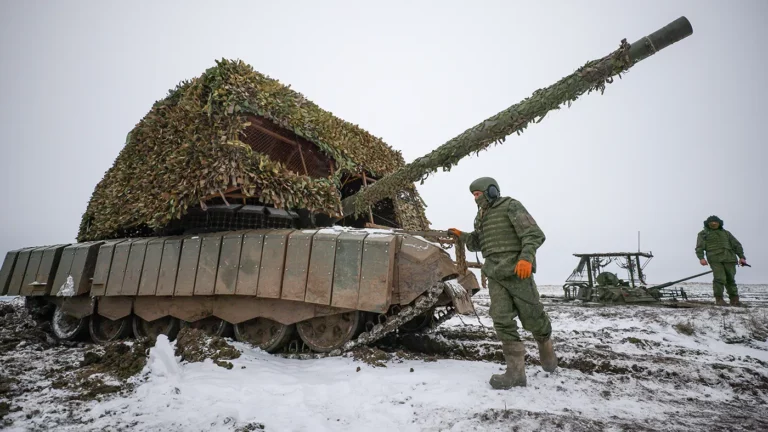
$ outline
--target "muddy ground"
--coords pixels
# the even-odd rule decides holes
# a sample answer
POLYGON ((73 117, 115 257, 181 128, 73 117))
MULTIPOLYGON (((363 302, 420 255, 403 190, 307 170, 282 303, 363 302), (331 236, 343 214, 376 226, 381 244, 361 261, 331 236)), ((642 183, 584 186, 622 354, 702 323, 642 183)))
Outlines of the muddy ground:
MULTIPOLYGON (((90 420, 81 416, 90 402, 127 394, 141 381, 140 375, 146 364, 149 351, 154 344, 153 340, 128 340, 99 346, 89 342, 70 342, 57 340, 51 330, 50 323, 42 316, 26 309, 20 299, 13 302, 0 302, 0 413, 0 429, 13 426, 16 420, 23 419, 24 427, 35 430, 55 430, 59 427, 80 424, 86 425, 90 420)), ((175 353, 182 361, 199 362, 210 359, 223 368, 232 369, 229 360, 239 357, 240 353, 221 338, 208 337, 199 330, 186 328, 178 333, 175 353)), ((264 430, 263 425, 254 422, 234 430, 253 431, 264 430)))
MULTIPOLYGON (((553 390, 572 397, 572 405, 554 410, 487 407, 478 406, 464 422, 477 429, 538 430, 768 430, 768 418, 763 414, 768 400, 768 310, 761 308, 725 308, 667 309, 631 306, 592 308, 549 305, 547 309, 552 320, 560 369, 551 375, 540 370, 536 345, 529 333, 521 331, 527 348, 527 375, 558 381, 553 390), (625 406, 630 413, 633 405, 651 401, 659 411, 657 416, 639 416, 642 420, 601 410, 600 403, 625 406), (589 406, 583 406, 582 399, 592 400, 589 406)), ((0 303, 0 427, 22 430, 56 430, 63 427, 86 427, 95 421, 84 413, 95 403, 129 395, 145 379, 142 375, 153 341, 129 341, 100 346, 84 342, 59 342, 52 335, 49 324, 28 313, 19 300, 0 303)), ((409 362, 411 373, 444 359, 465 361, 470 369, 479 362, 503 365, 503 357, 488 315, 489 299, 481 293, 473 299, 479 316, 456 316, 438 328, 419 334, 390 335, 372 346, 360 348, 350 355, 359 365, 356 371, 409 362)), ((208 337, 196 331, 186 330, 179 335, 175 354, 184 361, 199 362, 209 358, 226 370, 241 353, 225 340, 208 337)), ((232 424, 232 430, 266 430, 264 423, 232 424)), ((132 430, 131 423, 118 425, 112 430, 132 430)))
POLYGON ((149 345, 136 342, 110 344, 105 346, 98 346, 90 343, 58 341, 53 335, 49 323, 29 314, 20 301, 9 303, 0 303, 0 360, 2 364, 0 371, 0 426, 11 427, 20 417, 26 420, 25 427, 35 430, 48 430, 60 425, 78 421, 79 413, 88 402, 130 392, 134 385, 127 380, 138 374, 144 367, 149 345))
MULTIPOLYGON (((556 430, 616 430, 640 431, 651 430, 768 430, 768 417, 763 414, 768 398, 768 307, 715 307, 706 303, 690 309, 631 306, 580 307, 569 304, 548 302, 547 311, 552 321, 560 370, 580 372, 584 378, 605 387, 599 394, 606 400, 637 397, 656 401, 674 415, 660 415, 660 419, 646 424, 618 419, 593 419, 570 412, 559 415, 521 410, 490 410, 477 413, 478 423, 515 423, 513 430, 526 430, 525 424, 556 430), (631 384, 632 395, 621 387, 631 384)), ((391 335, 373 346, 360 348, 352 355, 358 360, 374 367, 386 367, 387 363, 418 359, 429 362, 445 359, 493 362, 503 367, 504 361, 488 312, 490 301, 482 292, 473 299, 479 316, 457 316, 439 328, 418 334, 391 335)), ((522 338, 527 348, 526 365, 539 366, 537 346, 531 334, 521 329, 522 338)), ((527 367, 527 374, 542 373, 539 369, 527 367)))

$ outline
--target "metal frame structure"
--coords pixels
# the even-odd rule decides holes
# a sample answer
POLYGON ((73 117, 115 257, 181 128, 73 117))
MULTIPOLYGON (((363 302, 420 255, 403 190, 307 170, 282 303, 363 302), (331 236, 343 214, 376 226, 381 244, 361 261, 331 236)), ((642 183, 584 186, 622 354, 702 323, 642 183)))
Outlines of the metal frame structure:
POLYGON ((659 285, 649 287, 645 279, 644 269, 653 257, 652 252, 637 252, 624 252, 573 254, 580 259, 578 265, 566 280, 563 288, 566 300, 585 299, 591 299, 595 295, 602 298, 607 290, 618 289, 626 302, 658 301, 664 298, 687 300, 687 293, 681 288, 671 287, 675 284, 713 272, 710 271, 659 285), (619 280, 616 285, 601 285, 597 280, 603 269, 612 263, 616 263, 621 268, 627 270, 628 281, 619 280), (645 262, 641 262, 641 258, 646 258, 645 262))
POLYGON ((589 286, 594 286, 597 276, 601 273, 601 269, 606 267, 612 263, 616 263, 618 267, 627 270, 628 276, 628 282, 633 289, 638 285, 647 285, 643 271, 653 257, 652 253, 640 252, 612 252, 610 253, 600 253, 572 254, 580 259, 579 264, 566 281, 566 283, 573 283, 588 282, 589 286), (640 257, 647 258, 645 262, 641 263, 640 257), (584 272, 585 268, 587 280, 584 279, 584 272))

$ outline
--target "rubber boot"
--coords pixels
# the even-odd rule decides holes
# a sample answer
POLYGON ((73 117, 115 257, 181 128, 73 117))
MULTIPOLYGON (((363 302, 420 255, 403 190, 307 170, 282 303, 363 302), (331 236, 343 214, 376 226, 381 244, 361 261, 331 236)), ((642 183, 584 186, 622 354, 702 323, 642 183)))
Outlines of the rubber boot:
POLYGON ((526 381, 524 357, 525 357, 525 347, 523 343, 519 342, 502 342, 502 346, 507 368, 505 373, 492 375, 489 382, 493 389, 508 389, 514 387, 525 387, 527 383, 526 381))
POLYGON ((738 296, 730 297, 730 305, 733 306, 742 306, 742 305, 739 300, 739 296, 737 295, 738 296))
POLYGON ((727 306, 727 305, 724 300, 722 296, 718 296, 720 297, 715 297, 717 307, 718 306, 727 306))
POLYGON ((538 346, 541 365, 544 371, 548 372, 552 372, 556 370, 558 365, 558 358, 554 352, 552 339, 548 338, 547 340, 543 341, 537 341, 538 346))

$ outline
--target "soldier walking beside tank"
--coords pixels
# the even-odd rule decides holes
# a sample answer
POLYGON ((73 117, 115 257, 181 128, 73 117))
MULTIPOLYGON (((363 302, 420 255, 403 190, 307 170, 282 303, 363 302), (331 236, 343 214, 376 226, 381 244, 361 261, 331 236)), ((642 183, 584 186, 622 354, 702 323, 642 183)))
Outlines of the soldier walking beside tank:
POLYGON ((731 233, 723 228, 723 222, 719 217, 712 215, 704 221, 704 229, 698 233, 695 251, 702 266, 709 265, 713 272, 713 288, 716 305, 725 306, 726 304, 723 298, 724 290, 727 290, 731 306, 741 306, 735 279, 737 261, 742 266, 747 264, 742 245, 731 233))
POLYGON ((478 206, 478 211, 474 224, 474 231, 466 234, 455 228, 448 229, 450 233, 460 238, 470 252, 480 251, 485 259, 482 271, 487 278, 491 302, 490 313, 497 335, 501 342, 507 368, 504 374, 492 375, 490 385, 496 389, 507 389, 517 386, 526 386, 525 366, 524 362, 525 348, 520 336, 515 318, 519 318, 523 328, 531 332, 537 342, 542 366, 545 371, 552 372, 557 368, 557 358, 554 353, 551 336, 551 322, 542 305, 532 273, 536 271, 535 253, 545 240, 545 235, 531 216, 520 202, 509 197, 501 197, 499 185, 493 178, 483 177, 471 182, 470 189, 478 206))

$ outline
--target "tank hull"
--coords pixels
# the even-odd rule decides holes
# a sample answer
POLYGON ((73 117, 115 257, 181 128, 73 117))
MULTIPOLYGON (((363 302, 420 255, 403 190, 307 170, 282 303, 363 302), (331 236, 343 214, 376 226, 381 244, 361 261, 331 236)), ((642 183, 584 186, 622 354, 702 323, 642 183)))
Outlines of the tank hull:
MULTIPOLYGON (((475 293, 480 288, 473 273, 462 273, 447 253, 438 246, 416 237, 394 231, 326 228, 322 229, 261 229, 166 237, 134 238, 27 248, 8 252, 0 272, 0 294, 24 296, 55 305, 60 313, 77 320, 95 316, 106 323, 129 319, 143 324, 173 319, 189 324, 215 318, 236 326, 259 319, 285 326, 299 325, 320 318, 353 313, 358 326, 370 328, 396 315, 397 311, 409 305, 448 279, 457 279, 468 292, 475 293)), ((441 291, 426 308, 451 304, 451 296, 441 291)))

